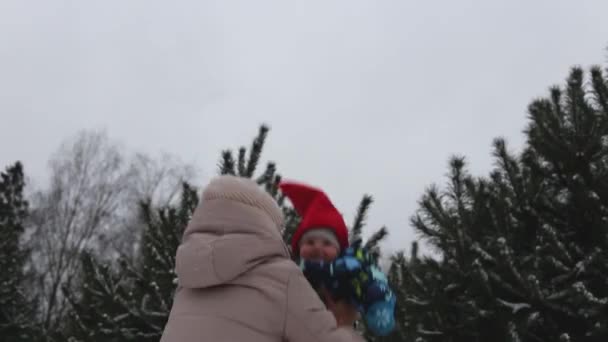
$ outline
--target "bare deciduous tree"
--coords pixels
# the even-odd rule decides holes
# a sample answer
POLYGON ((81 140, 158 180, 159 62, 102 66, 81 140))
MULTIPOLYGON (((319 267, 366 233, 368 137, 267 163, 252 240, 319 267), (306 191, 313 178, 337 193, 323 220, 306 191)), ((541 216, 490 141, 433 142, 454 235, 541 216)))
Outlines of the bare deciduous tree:
POLYGON ((57 329, 64 306, 60 286, 69 285, 77 274, 78 254, 85 248, 91 247, 99 234, 110 229, 114 218, 121 210, 120 205, 127 191, 128 179, 128 168, 118 147, 111 144, 104 133, 96 132, 82 132, 75 139, 64 143, 50 161, 51 179, 48 190, 37 192, 32 200, 33 207, 30 219, 33 231, 31 242, 33 249, 33 264, 39 276, 37 286, 41 300, 41 313, 43 329, 49 333, 57 329))
POLYGON ((70 287, 79 275, 79 255, 84 249, 91 250, 106 258, 112 258, 118 255, 132 256, 139 239, 140 229, 135 218, 141 200, 159 203, 171 201, 184 180, 194 174, 194 168, 183 166, 176 159, 166 155, 156 159, 140 154, 131 159, 119 145, 111 141, 103 131, 84 131, 62 145, 50 161, 51 180, 48 189, 35 192, 31 201, 32 207, 30 218, 32 257, 32 266, 38 275, 35 290, 41 301, 40 313, 43 330, 49 333, 55 331, 60 327, 66 306, 61 287, 70 287))
POLYGON ((145 225, 140 217, 140 204, 145 201, 156 207, 162 207, 172 203, 177 200, 184 181, 190 181, 196 177, 196 169, 192 166, 186 164, 174 156, 167 154, 162 154, 156 158, 138 152, 131 160, 129 173, 130 177, 128 195, 123 208, 127 212, 118 217, 117 228, 105 236, 103 249, 110 258, 120 256, 128 260, 133 260, 139 247, 141 234, 145 225))

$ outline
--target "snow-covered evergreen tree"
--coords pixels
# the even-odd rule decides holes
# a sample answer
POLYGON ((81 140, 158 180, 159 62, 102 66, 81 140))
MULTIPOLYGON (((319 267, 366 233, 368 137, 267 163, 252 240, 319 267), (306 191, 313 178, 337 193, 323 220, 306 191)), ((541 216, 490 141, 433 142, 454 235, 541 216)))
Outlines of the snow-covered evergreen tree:
POLYGON ((28 208, 28 204, 24 197, 23 191, 25 186, 23 168, 21 163, 17 162, 12 166, 8 167, 5 172, 0 173, 0 317, 0 336, 2 341, 12 342, 23 341, 31 341, 35 339, 35 309, 34 302, 29 298, 25 287, 26 275, 24 268, 28 255, 28 251, 22 247, 21 239, 25 229, 24 224, 28 208))
POLYGON ((176 205, 171 205, 160 208, 153 208, 147 203, 142 203, 141 218, 145 225, 139 259, 133 261, 121 260, 118 267, 98 261, 90 254, 83 254, 83 275, 81 291, 78 295, 67 293, 72 305, 71 317, 72 321, 66 334, 68 339, 75 341, 121 341, 125 340, 140 341, 158 341, 168 317, 176 284, 175 274, 173 270, 175 262, 175 254, 185 227, 198 201, 196 190, 185 182, 182 189, 180 202, 176 205))
POLYGON ((414 226, 442 257, 439 261, 423 260, 415 264, 402 263, 403 310, 407 313, 402 326, 410 332, 410 338, 425 341, 556 341, 560 340, 591 341, 608 341, 608 84, 601 68, 593 67, 589 81, 585 80, 583 70, 575 67, 571 72, 565 88, 552 87, 549 97, 533 101, 529 108, 530 122, 526 131, 527 141, 521 154, 516 156, 508 152, 504 141, 498 138, 494 144, 496 167, 487 178, 475 178, 467 174, 463 158, 454 158, 451 163, 449 186, 444 191, 432 186, 420 200, 420 210, 412 220, 414 226))

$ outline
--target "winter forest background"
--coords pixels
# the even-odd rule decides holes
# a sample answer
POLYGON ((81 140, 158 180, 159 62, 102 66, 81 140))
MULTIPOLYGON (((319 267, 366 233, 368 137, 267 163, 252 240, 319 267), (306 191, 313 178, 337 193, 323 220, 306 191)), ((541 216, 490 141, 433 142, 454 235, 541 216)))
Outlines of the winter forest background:
MULTIPOLYGON (((485 176, 475 177, 469 174, 465 156, 452 157, 446 177, 420 195, 418 211, 408 214, 420 240, 394 253, 384 253, 378 244, 390 230, 365 225, 374 197, 362 193, 359 208, 350 208, 356 218, 350 225, 353 238, 368 231, 366 242, 386 268, 398 298, 398 331, 386 338, 367 337, 374 341, 608 341, 608 70, 596 65, 587 69, 573 67, 564 84, 550 88, 545 96, 531 101, 525 125, 525 143, 521 151, 510 151, 506 141, 497 137, 491 147, 495 165, 485 176), (425 244, 433 253, 428 256, 418 254, 418 243, 425 244)), ((27 166, 18 161, 5 167, 0 180, 0 341, 158 341, 169 311, 175 286, 174 255, 183 230, 197 202, 200 188, 193 168, 170 156, 128 155, 102 131, 83 131, 65 142, 51 158, 48 187, 34 188, 27 183, 27 166)), ((280 202, 288 221, 283 237, 288 240, 299 219, 276 190, 281 177, 280 160, 261 165, 260 160, 270 127, 262 125, 249 146, 220 152, 217 173, 253 178, 280 202)))

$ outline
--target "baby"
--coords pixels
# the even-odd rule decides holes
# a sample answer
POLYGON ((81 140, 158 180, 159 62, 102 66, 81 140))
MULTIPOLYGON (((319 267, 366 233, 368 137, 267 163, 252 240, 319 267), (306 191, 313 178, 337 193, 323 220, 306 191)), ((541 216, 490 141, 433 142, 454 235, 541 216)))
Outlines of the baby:
POLYGON ((282 193, 290 199, 295 209, 301 217, 301 221, 292 238, 291 245, 294 256, 309 281, 329 308, 336 307, 336 302, 349 305, 364 316, 367 327, 375 334, 381 336, 389 334, 394 328, 394 319, 395 297, 389 286, 386 277, 377 267, 366 251, 360 247, 360 240, 349 246, 347 227, 341 215, 323 191, 303 184, 292 182, 284 182, 279 185, 282 193))

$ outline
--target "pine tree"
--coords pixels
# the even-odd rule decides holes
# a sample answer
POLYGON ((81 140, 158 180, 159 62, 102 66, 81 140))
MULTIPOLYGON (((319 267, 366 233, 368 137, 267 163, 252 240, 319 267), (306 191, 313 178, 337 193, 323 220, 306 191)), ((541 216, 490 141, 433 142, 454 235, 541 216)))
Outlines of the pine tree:
MULTIPOLYGON (((242 145, 238 150, 237 160, 235 160, 233 150, 226 150, 222 152, 222 157, 219 166, 220 174, 227 174, 236 175, 240 177, 252 178, 258 166, 266 139, 269 131, 269 127, 265 125, 261 125, 259 129, 258 134, 253 141, 249 150, 242 145)), ((284 196, 279 192, 279 187, 282 177, 277 171, 275 162, 269 161, 266 166, 266 168, 259 177, 255 178, 258 184, 266 189, 267 192, 276 199, 284 213, 285 223, 283 234, 284 241, 289 245, 292 236, 299 223, 300 218, 295 211, 292 206, 286 205, 284 196)), ((362 199, 356 213, 355 219, 350 229, 350 240, 353 241, 360 238, 364 227, 368 211, 373 203, 373 197, 365 193, 362 199)), ((378 244, 385 239, 388 234, 386 227, 381 227, 367 240, 365 246, 371 250, 376 257, 380 258, 380 250, 378 244)))
POLYGON ((27 212, 28 204, 24 197, 23 191, 25 186, 23 168, 21 163, 17 162, 0 174, 0 305, 0 335, 3 341, 11 342, 15 341, 32 341, 35 337, 35 329, 34 302, 29 299, 25 288, 26 274, 24 268, 29 252, 21 245, 21 239, 25 229, 24 222, 27 212))
POLYGON ((145 225, 144 235, 139 259, 132 261, 121 259, 118 267, 97 260, 90 254, 83 254, 83 272, 82 286, 79 297, 66 292, 72 306, 71 316, 72 321, 65 337, 72 341, 158 341, 168 318, 177 281, 174 269, 176 252, 184 230, 198 202, 196 189, 184 182, 180 202, 176 205, 170 205, 159 208, 152 208, 148 202, 141 203, 141 218, 145 225))
POLYGON ((255 177, 255 172, 259 165, 266 140, 270 129, 267 125, 260 125, 257 136, 253 140, 249 150, 245 146, 241 146, 238 150, 237 160, 235 160, 233 151, 229 149, 222 151, 221 158, 218 168, 221 175, 228 174, 253 179, 269 193, 279 204, 284 213, 286 222, 285 228, 282 233, 285 241, 289 240, 297 225, 298 219, 294 210, 284 204, 284 198, 279 191, 279 183, 281 182, 282 176, 277 172, 276 163, 272 161, 267 162, 265 170, 259 176, 255 177))
POLYGON ((496 166, 488 177, 476 178, 467 173, 464 158, 454 158, 450 165, 450 178, 447 189, 431 187, 422 198, 419 211, 412 219, 413 226, 442 255, 439 261, 429 259, 411 264, 401 262, 403 296, 400 307, 408 313, 400 327, 407 331, 411 339, 425 341, 608 341, 608 105, 608 83, 601 69, 595 66, 591 71, 590 83, 585 83, 584 72, 579 68, 573 68, 564 89, 552 87, 549 97, 533 101, 529 107, 530 121, 526 131, 527 141, 522 152, 517 156, 509 153, 503 139, 496 139, 494 146, 496 166))
POLYGON ((81 286, 78 292, 73 293, 64 288, 64 292, 71 306, 68 316, 70 319, 62 336, 51 336, 58 341, 66 340, 71 342, 90 341, 110 341, 133 340, 138 341, 134 337, 141 326, 134 324, 134 317, 138 313, 131 311, 136 309, 136 299, 132 291, 133 280, 129 278, 129 271, 124 262, 114 269, 110 264, 100 262, 89 252, 83 252, 81 256, 82 271, 81 286))

